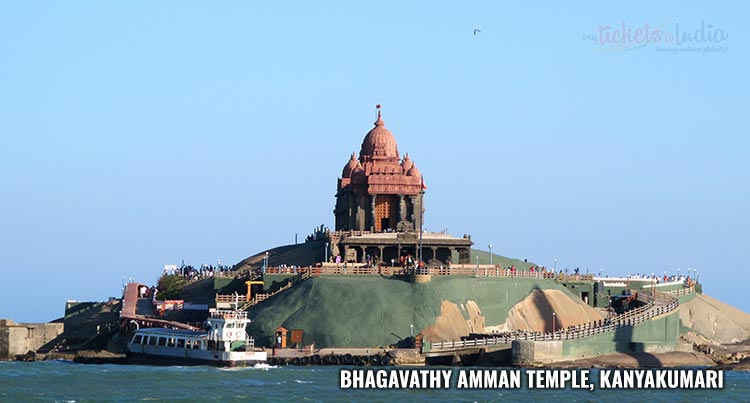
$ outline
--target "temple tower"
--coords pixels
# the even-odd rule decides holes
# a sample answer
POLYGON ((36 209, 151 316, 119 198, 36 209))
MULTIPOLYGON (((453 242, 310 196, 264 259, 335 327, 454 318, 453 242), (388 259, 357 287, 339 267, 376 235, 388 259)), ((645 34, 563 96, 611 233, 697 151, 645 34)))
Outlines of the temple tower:
POLYGON ((378 104, 378 113, 374 128, 367 133, 362 143, 358 160, 353 152, 350 159, 343 169, 337 188, 335 213, 335 230, 342 231, 405 232, 420 229, 424 210, 423 203, 424 184, 421 174, 407 154, 401 159, 394 136, 385 127, 378 104))

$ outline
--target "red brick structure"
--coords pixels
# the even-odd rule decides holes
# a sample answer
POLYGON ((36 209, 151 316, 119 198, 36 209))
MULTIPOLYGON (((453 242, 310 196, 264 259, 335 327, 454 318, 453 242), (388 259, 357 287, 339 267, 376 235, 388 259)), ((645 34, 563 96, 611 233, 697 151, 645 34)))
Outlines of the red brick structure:
MULTIPOLYGON (((422 175, 408 155, 401 158, 394 136, 386 129, 379 108, 377 120, 362 142, 359 159, 353 153, 343 170, 337 186, 335 214, 335 231, 330 234, 330 256, 341 255, 344 261, 355 262, 371 261, 381 263, 399 262, 403 256, 417 257, 424 210, 423 201, 425 187, 422 175)), ((445 233, 435 234, 423 234, 422 241, 424 262, 431 265, 447 265, 456 260, 461 263, 470 262, 471 237, 455 238, 445 233)))
POLYGON ((337 187, 335 215, 335 230, 340 231, 370 231, 374 232, 413 231, 421 227, 421 222, 423 203, 423 183, 421 173, 407 155, 401 160, 394 136, 386 129, 379 110, 378 117, 374 128, 368 132, 362 143, 358 161, 353 153, 349 161, 344 167, 337 187))

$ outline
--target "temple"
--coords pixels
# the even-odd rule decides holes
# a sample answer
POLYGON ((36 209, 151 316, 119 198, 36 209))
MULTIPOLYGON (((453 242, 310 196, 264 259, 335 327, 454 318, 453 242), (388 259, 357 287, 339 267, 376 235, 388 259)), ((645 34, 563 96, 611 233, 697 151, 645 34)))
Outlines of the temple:
MULTIPOLYGON (((335 231, 331 235, 331 256, 341 255, 344 260, 352 262, 374 261, 384 263, 403 261, 404 256, 416 258, 419 254, 419 231, 423 228, 424 199, 425 185, 422 175, 408 154, 401 158, 395 138, 385 126, 378 104, 378 114, 373 128, 366 134, 361 146, 359 158, 353 153, 344 168, 337 184, 335 214, 335 231)), ((429 265, 449 265, 456 257, 459 262, 468 262, 471 243, 470 237, 456 238, 444 233, 422 233, 422 260, 429 265)))
POLYGON ((401 160, 394 136, 385 127, 379 109, 374 128, 368 132, 362 143, 358 161, 353 154, 344 168, 337 187, 335 215, 336 222, 335 229, 344 231, 349 230, 378 232, 403 231, 413 231, 421 226, 421 215, 424 185, 420 172, 407 155, 401 160))

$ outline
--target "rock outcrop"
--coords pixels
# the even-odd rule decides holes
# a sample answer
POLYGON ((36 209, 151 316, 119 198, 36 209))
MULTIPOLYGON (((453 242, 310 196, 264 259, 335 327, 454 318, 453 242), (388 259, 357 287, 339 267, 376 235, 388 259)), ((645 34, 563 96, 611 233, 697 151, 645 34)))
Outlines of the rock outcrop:
POLYGON ((733 344, 747 342, 750 338, 750 314, 703 294, 697 294, 694 298, 680 305, 680 317, 683 326, 689 328, 707 338, 722 344, 733 344))

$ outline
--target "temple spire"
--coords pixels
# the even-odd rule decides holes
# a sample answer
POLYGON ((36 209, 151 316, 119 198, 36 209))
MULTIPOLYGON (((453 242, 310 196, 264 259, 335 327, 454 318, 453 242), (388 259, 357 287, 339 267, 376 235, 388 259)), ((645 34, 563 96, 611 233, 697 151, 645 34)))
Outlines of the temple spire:
POLYGON ((383 126, 384 124, 382 120, 381 113, 381 104, 379 103, 377 104, 376 105, 377 115, 377 119, 375 123, 375 126, 383 126))

